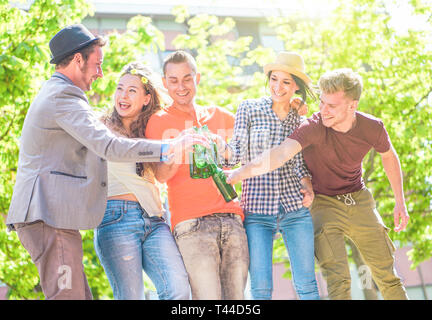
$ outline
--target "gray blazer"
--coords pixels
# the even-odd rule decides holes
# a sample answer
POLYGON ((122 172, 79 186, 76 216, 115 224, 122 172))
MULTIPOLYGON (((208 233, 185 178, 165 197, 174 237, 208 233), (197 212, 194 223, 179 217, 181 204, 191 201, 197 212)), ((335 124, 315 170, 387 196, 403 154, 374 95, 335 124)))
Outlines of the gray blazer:
POLYGON ((107 201, 107 167, 106 160, 122 162, 160 162, 162 142, 140 139, 128 139, 117 137, 104 125, 99 120, 92 110, 84 92, 63 74, 56 72, 43 86, 28 110, 24 123, 20 140, 20 148, 17 175, 11 202, 6 222, 9 230, 14 230, 13 224, 41 220, 52 227, 78 230, 95 228, 102 221, 107 201))

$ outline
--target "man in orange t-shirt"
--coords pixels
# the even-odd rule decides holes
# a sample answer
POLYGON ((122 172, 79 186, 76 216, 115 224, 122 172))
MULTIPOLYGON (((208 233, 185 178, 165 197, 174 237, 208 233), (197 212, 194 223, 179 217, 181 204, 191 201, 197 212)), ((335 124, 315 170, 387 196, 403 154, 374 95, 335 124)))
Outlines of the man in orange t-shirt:
MULTIPOLYGON (((188 159, 172 159, 172 161, 161 165, 157 164, 155 175, 159 182, 166 182, 168 187, 168 197, 173 233, 185 264, 191 286, 193 299, 217 300, 222 299, 243 299, 247 278, 249 259, 247 240, 242 220, 244 216, 237 200, 226 202, 211 178, 203 179, 192 179, 190 175, 188 159)), ((218 107, 200 107, 195 104, 194 99, 200 78, 194 58, 184 51, 177 51, 166 58, 163 68, 163 83, 173 101, 171 106, 155 114, 149 119, 146 129, 146 137, 152 139, 169 139, 177 137, 183 130, 207 125, 211 132, 227 139, 233 134, 234 118, 232 114, 218 107)))

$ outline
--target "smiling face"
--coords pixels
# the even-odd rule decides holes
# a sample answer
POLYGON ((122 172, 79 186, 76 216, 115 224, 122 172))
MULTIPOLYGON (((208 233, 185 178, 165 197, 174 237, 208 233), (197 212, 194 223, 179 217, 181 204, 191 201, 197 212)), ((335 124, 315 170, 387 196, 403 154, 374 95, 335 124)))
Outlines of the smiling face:
POLYGON ((324 126, 329 127, 337 131, 344 132, 348 131, 352 126, 355 119, 355 112, 358 105, 358 101, 351 98, 347 97, 343 91, 338 91, 334 93, 327 93, 323 92, 320 97, 320 104, 319 106, 323 124, 324 126))
POLYGON ((163 79, 163 83, 165 87, 168 91, 169 96, 174 100, 173 105, 183 108, 188 108, 193 107, 193 103, 196 92, 196 87, 200 80, 200 74, 194 72, 192 68, 188 62, 183 62, 179 63, 167 63, 165 71, 165 75, 163 79))
POLYGON ((269 86, 272 99, 274 103, 281 104, 289 104, 291 99, 295 93, 299 88, 292 76, 288 73, 283 71, 278 71, 276 70, 271 72, 269 79, 269 86))
POLYGON ((142 111, 143 107, 149 103, 151 98, 151 95, 147 93, 142 82, 140 77, 135 75, 129 74, 124 74, 120 79, 118 83, 114 98, 115 100, 115 107, 117 112, 121 118, 124 126, 127 127, 131 122, 135 120, 142 111))

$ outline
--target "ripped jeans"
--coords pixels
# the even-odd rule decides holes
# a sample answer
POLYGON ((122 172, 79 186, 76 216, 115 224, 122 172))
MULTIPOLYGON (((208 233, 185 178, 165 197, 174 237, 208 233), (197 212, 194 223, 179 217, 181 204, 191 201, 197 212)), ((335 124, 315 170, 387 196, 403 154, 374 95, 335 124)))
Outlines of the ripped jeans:
POLYGON ((190 299, 190 287, 183 261, 168 225, 160 217, 149 217, 138 202, 118 200, 108 200, 106 211, 101 223, 95 231, 94 239, 96 252, 103 267, 113 291, 114 298, 120 300, 139 300, 144 299, 143 269, 154 284, 160 300, 190 299))

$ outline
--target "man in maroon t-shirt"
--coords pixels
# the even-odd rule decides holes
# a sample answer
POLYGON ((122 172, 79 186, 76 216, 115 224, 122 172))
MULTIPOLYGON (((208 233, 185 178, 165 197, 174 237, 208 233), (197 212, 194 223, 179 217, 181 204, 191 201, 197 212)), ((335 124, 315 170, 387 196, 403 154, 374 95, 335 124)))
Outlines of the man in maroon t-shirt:
POLYGON ((227 180, 233 184, 241 180, 269 172, 281 166, 299 152, 303 150, 304 159, 312 175, 312 181, 315 197, 311 209, 315 231, 315 253, 327 282, 329 297, 333 299, 351 299, 351 282, 344 237, 349 237, 359 250, 366 264, 365 277, 361 279, 363 285, 371 285, 371 273, 384 299, 408 299, 406 292, 394 269, 394 246, 387 234, 388 230, 376 209, 375 202, 371 194, 365 186, 362 177, 362 160, 372 147, 381 155, 384 170, 389 180, 395 197, 394 220, 396 232, 404 230, 409 220, 403 193, 403 182, 399 160, 382 121, 370 115, 356 111, 362 90, 362 78, 350 69, 339 69, 327 73, 319 79, 320 93, 320 111, 302 123, 297 130, 281 144, 263 153, 248 164, 231 172, 227 180))

